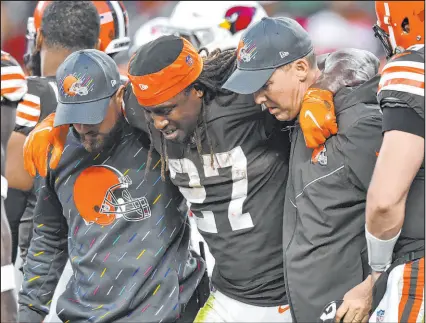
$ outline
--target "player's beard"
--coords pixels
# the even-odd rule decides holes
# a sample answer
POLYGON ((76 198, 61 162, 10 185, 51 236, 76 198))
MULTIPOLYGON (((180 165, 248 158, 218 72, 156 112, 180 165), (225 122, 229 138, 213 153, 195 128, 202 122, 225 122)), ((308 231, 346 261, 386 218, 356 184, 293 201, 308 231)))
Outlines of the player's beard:
POLYGON ((82 135, 77 133, 79 137, 81 143, 85 149, 87 151, 91 153, 98 153, 111 147, 116 143, 121 136, 122 129, 124 124, 124 119, 120 118, 110 132, 106 133, 94 132, 90 132, 86 134, 82 135))

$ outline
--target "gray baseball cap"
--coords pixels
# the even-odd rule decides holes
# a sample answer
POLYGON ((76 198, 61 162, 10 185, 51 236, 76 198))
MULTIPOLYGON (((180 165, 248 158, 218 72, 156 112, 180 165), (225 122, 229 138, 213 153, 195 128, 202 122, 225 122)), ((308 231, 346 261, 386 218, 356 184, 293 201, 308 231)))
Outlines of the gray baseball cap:
POLYGON ((268 80, 276 69, 281 66, 288 64, 300 58, 305 56, 313 50, 313 45, 309 35, 298 22, 290 18, 281 17, 277 18, 264 17, 259 21, 245 31, 242 35, 237 51, 237 68, 222 87, 225 89, 242 94, 250 94, 259 90, 268 80))
POLYGON ((120 75, 116 64, 113 59, 103 52, 93 49, 86 49, 75 52, 68 56, 64 62, 59 67, 56 74, 56 78, 58 86, 58 103, 54 122, 54 126, 77 123, 82 124, 97 124, 102 122, 107 112, 111 98, 116 92, 120 85, 120 75))

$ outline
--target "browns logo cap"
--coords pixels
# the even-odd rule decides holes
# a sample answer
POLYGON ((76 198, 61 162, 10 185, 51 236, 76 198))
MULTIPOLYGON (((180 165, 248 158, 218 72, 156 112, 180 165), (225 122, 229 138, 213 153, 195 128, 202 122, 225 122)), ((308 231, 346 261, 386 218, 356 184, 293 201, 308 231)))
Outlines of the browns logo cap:
POLYGON ((102 122, 107 112, 111 98, 116 92, 120 85, 120 76, 118 68, 116 64, 112 58, 103 52, 93 49, 87 49, 74 52, 68 56, 64 62, 59 66, 56 75, 56 79, 58 87, 58 104, 55 117, 54 126, 77 123, 82 124, 97 124, 102 122))
POLYGON ((257 92, 269 79, 277 68, 290 63, 305 56, 313 50, 313 45, 309 35, 298 22, 293 19, 284 17, 277 18, 265 17, 258 22, 244 31, 241 37, 237 50, 237 68, 222 87, 230 91, 242 94, 251 94, 257 92))

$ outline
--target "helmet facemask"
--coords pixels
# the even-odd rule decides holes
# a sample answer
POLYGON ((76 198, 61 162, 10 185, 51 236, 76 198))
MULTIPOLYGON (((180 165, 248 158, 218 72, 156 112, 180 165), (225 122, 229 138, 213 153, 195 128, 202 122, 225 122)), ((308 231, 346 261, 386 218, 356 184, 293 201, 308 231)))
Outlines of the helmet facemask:
POLYGON ((26 43, 26 51, 23 58, 25 67, 29 73, 33 76, 41 76, 41 64, 40 51, 36 47, 37 32, 36 31, 33 17, 29 17, 27 22, 26 43))

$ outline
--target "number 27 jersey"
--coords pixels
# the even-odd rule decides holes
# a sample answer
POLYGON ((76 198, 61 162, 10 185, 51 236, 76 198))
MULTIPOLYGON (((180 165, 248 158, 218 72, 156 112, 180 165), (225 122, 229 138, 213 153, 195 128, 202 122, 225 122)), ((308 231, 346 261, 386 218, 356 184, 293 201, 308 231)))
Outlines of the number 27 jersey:
POLYGON ((202 130, 202 156, 198 152, 195 144, 188 149, 173 149, 180 145, 168 143, 167 148, 171 180, 180 190, 186 199, 197 224, 198 229, 207 243, 215 261, 212 277, 212 284, 221 292, 235 299, 257 306, 272 306, 286 303, 283 275, 282 242, 283 209, 288 168, 288 157, 289 139, 288 134, 275 129, 279 126, 276 120, 253 101, 253 97, 240 95, 234 102, 223 108, 215 102, 206 107, 206 115, 207 129, 202 130), (213 167, 206 132, 209 136, 213 152, 213 167))

